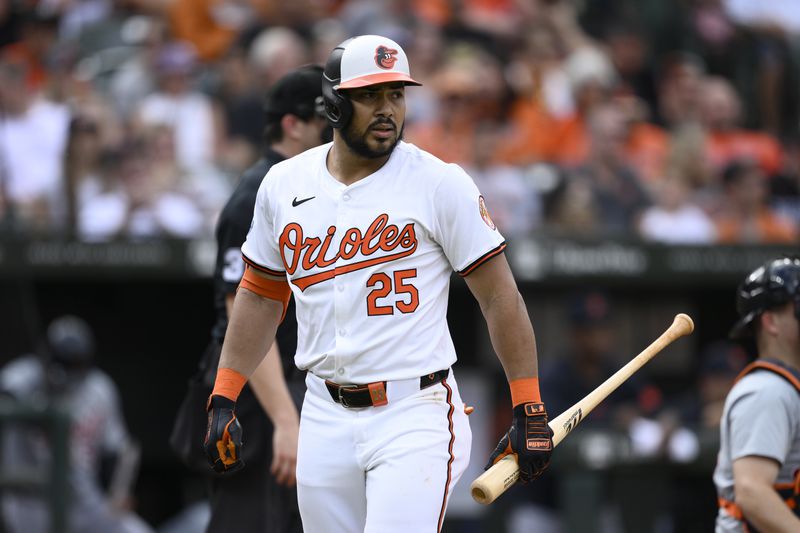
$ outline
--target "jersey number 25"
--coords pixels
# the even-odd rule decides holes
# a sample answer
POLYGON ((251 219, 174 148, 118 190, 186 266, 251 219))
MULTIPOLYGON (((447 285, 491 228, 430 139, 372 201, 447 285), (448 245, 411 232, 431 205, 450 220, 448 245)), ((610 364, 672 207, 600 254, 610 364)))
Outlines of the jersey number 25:
POLYGON ((394 271, 391 278, 388 274, 381 272, 373 274, 366 283, 366 287, 375 287, 367 296, 367 312, 369 316, 392 315, 395 307, 403 313, 413 313, 419 305, 419 295, 418 290, 410 281, 416 277, 417 273, 416 269, 394 271), (394 294, 403 296, 395 301, 394 305, 379 305, 377 300, 388 296, 394 290, 394 294), (408 302, 405 295, 409 296, 408 302))

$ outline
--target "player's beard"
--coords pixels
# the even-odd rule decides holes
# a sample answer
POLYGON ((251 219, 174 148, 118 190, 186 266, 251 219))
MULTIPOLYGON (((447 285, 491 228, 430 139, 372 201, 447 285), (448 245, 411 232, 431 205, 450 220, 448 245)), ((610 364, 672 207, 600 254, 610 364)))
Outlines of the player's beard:
POLYGON ((403 136, 404 128, 404 124, 400 129, 396 137, 392 143, 378 150, 371 149, 366 140, 371 128, 377 124, 373 123, 364 133, 360 135, 353 130, 352 122, 341 129, 342 138, 347 146, 358 155, 367 159, 377 159, 389 155, 394 149, 403 136))

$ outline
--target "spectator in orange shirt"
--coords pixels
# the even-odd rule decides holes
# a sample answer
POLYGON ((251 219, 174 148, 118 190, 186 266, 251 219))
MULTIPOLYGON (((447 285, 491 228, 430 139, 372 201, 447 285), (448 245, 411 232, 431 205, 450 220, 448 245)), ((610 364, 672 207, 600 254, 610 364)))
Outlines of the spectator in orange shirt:
POLYGON ((167 13, 175 39, 191 43, 202 61, 208 62, 218 59, 227 52, 237 35, 257 19, 257 14, 249 0, 177 0, 170 3, 167 13))
POLYGON ((647 121, 649 113, 645 102, 626 88, 620 89, 618 75, 608 58, 597 48, 585 47, 572 53, 564 64, 571 81, 575 102, 575 112, 547 129, 550 142, 547 158, 568 168, 582 164, 590 155, 590 146, 586 120, 595 108, 613 100, 615 106, 625 114, 625 128, 622 147, 630 165, 644 182, 654 182, 661 176, 668 149, 667 135, 661 128, 647 121))
POLYGON ((448 0, 411 0, 410 5, 417 17, 429 24, 432 24, 438 27, 442 27, 451 22, 453 15, 453 7, 448 0))
POLYGON ((498 102, 503 86, 502 76, 496 60, 484 53, 459 55, 457 50, 456 55, 447 61, 431 84, 436 88, 440 101, 438 117, 428 120, 419 120, 406 129, 406 139, 448 163, 468 164, 473 161, 473 150, 476 128, 480 123, 496 121, 498 102))
POLYGON ((551 143, 547 159, 567 167, 575 167, 585 160, 589 153, 589 142, 587 130, 587 118, 594 108, 610 100, 616 78, 616 74, 608 57, 598 48, 588 46, 572 52, 565 62, 565 67, 570 80, 575 102, 575 110, 573 114, 558 122, 552 132, 551 143))
POLYGON ((50 79, 52 66, 47 65, 57 38, 59 20, 57 16, 41 14, 35 9, 22 13, 18 31, 21 39, 2 48, 2 55, 5 61, 24 64, 25 71, 27 72, 26 81, 29 90, 34 92, 43 90, 50 79))
POLYGON ((546 225, 558 232, 593 236, 624 235, 633 233, 642 210, 650 205, 649 195, 632 169, 628 166, 624 150, 625 128, 625 118, 620 108, 611 102, 595 107, 588 118, 588 124, 590 152, 584 164, 566 172, 563 182, 548 200, 546 225))
POLYGON ((419 121, 408 127, 406 138, 412 143, 428 151, 444 161, 451 163, 465 163, 471 159, 474 134, 477 119, 475 106, 477 92, 471 75, 466 68, 450 65, 445 67, 434 83, 437 89, 439 100, 439 119, 419 121))
POLYGON ((515 97, 509 112, 510 126, 506 142, 499 148, 499 157, 508 163, 518 165, 527 165, 544 159, 551 150, 553 131, 557 120, 573 114, 574 108, 569 79, 563 66, 564 44, 554 29, 549 24, 539 23, 529 28, 524 37, 524 46, 512 57, 508 70, 509 85, 515 97))
POLYGON ((624 114, 626 129, 624 145, 624 150, 627 161, 635 171, 644 184, 650 188, 654 188, 664 175, 669 149, 669 138, 667 133, 660 127, 648 121, 649 117, 649 110, 644 100, 633 94, 620 94, 614 97, 614 102, 624 114))
POLYGON ((645 185, 653 188, 662 176, 669 151, 669 142, 667 133, 660 127, 647 121, 647 108, 641 99, 632 94, 623 94, 603 96, 599 93, 595 93, 596 87, 590 90, 592 96, 579 98, 579 111, 572 116, 558 123, 552 136, 551 159, 558 163, 567 167, 573 167, 583 164, 591 155, 591 141, 586 118, 597 108, 607 105, 613 106, 621 113, 623 127, 620 147, 627 163, 645 185))
POLYGON ((466 32, 489 35, 497 39, 512 38, 518 35, 524 27, 524 19, 522 15, 522 3, 515 0, 464 0, 457 3, 459 7, 453 10, 455 17, 455 24, 465 27, 466 32))
POLYGON ((611 91, 618 78, 614 66, 604 50, 586 33, 578 22, 578 15, 572 2, 549 2, 539 1, 525 3, 527 7, 519 11, 524 20, 530 20, 525 29, 527 35, 523 54, 517 56, 508 71, 512 86, 519 98, 512 112, 513 121, 517 126, 509 148, 503 156, 509 163, 524 164, 545 160, 568 166, 574 166, 580 163, 588 153, 585 120, 591 109, 598 103, 607 101, 611 91))
POLYGON ((701 121, 707 133, 705 152, 706 157, 714 169, 720 170, 733 161, 740 159, 752 159, 769 176, 776 174, 780 170, 783 156, 781 148, 776 139, 767 133, 747 130, 738 127, 741 113, 741 102, 739 96, 731 83, 722 77, 707 77, 702 85, 701 100, 701 121))
POLYGON ((725 168, 722 177, 725 195, 718 211, 714 216, 720 243, 786 243, 795 242, 798 237, 798 228, 790 221, 777 214, 768 204, 768 181, 762 169, 752 161, 740 160, 732 163, 725 168))

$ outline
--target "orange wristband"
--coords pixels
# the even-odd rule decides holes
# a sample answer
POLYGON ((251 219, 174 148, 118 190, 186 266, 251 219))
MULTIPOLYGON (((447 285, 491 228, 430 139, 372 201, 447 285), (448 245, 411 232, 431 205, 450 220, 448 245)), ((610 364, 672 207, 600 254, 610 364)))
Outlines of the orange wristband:
POLYGON ((534 377, 530 378, 522 378, 513 380, 509 383, 512 400, 512 404, 515 408, 518 405, 525 403, 540 403, 541 401, 539 386, 539 381, 538 377, 534 377))
POLYGON ((211 395, 217 395, 222 396, 236 402, 238 397, 247 381, 247 378, 236 370, 229 368, 220 368, 217 373, 214 388, 211 395))

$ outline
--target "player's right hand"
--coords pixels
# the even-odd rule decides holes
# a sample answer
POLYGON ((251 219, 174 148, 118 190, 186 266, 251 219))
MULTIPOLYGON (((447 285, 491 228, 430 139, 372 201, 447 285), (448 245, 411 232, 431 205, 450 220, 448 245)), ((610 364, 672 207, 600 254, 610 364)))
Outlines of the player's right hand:
POLYGON ((209 399, 208 416, 208 425, 204 445, 205 452, 210 464, 217 473, 227 473, 234 472, 244 467, 244 462, 241 458, 242 438, 242 428, 235 415, 235 402, 223 396, 214 395, 209 399))
POLYGON ((553 433, 548 424, 547 414, 543 403, 530 402, 514 406, 512 424, 508 432, 502 437, 485 468, 487 469, 507 455, 512 454, 516 455, 520 473, 519 479, 523 484, 539 477, 549 465, 553 446, 552 437, 553 433))

